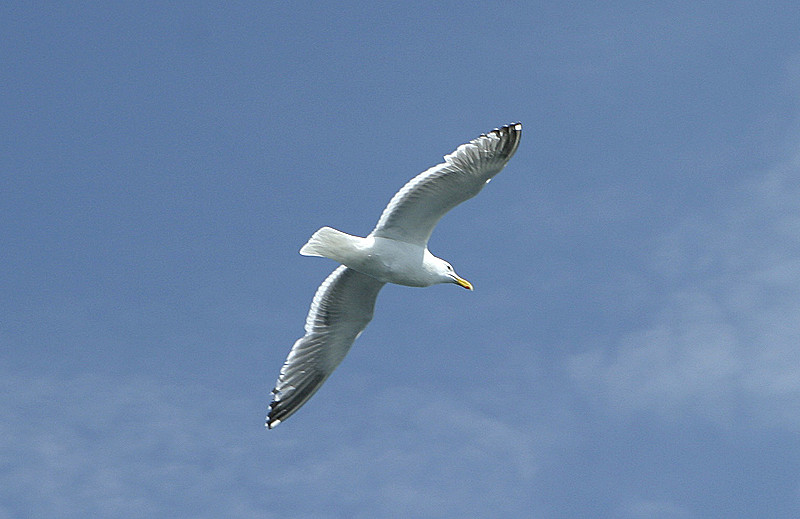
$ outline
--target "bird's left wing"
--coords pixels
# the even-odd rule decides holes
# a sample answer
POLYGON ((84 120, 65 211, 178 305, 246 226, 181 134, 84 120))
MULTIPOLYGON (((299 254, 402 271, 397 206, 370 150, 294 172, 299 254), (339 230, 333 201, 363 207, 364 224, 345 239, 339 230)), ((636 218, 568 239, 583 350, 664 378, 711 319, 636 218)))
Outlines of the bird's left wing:
POLYGON ((266 422, 267 428, 272 428, 293 414, 314 394, 343 359, 356 339, 371 320, 377 295, 384 283, 342 265, 332 272, 320 286, 313 299, 306 321, 305 336, 295 342, 282 368, 275 387, 272 392, 273 396, 266 422))
POLYGON ((455 206, 477 194, 489 180, 499 173, 517 150, 521 138, 522 124, 516 123, 496 129, 460 146, 452 153, 444 157, 444 162, 425 171, 408 182, 390 201, 371 234, 377 237, 389 238, 419 245, 426 246, 433 229, 444 214, 455 206))

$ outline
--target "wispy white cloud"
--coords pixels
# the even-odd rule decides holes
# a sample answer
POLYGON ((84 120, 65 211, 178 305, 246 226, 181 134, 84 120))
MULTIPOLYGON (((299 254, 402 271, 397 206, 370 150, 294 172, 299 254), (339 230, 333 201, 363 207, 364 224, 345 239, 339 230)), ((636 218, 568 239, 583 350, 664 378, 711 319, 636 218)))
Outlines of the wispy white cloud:
POLYGON ((339 430, 330 436, 352 439, 331 443, 328 449, 317 450, 315 456, 298 460, 283 469, 280 477, 299 489, 315 488, 321 500, 342 502, 342 497, 363 512, 356 517, 382 516, 427 517, 487 516, 502 511, 509 513, 524 513, 533 498, 539 466, 553 441, 554 434, 543 434, 545 427, 524 430, 495 418, 488 418, 481 409, 473 408, 463 400, 438 392, 429 392, 409 387, 394 387, 383 391, 374 399, 367 398, 358 412, 370 424, 344 422, 326 427, 339 430), (331 473, 343 476, 331 479, 331 473))
POLYGON ((493 418, 452 396, 406 388, 391 388, 371 398, 366 394, 357 421, 333 420, 305 427, 288 423, 273 431, 265 431, 260 423, 263 401, 236 401, 205 387, 172 385, 146 378, 115 379, 107 376, 47 377, 32 378, 4 372, 0 408, 5 418, 0 427, 4 440, 0 448, 0 517, 239 517, 332 516, 371 517, 383 515, 442 517, 491 514, 497 510, 521 513, 530 503, 539 465, 557 435, 541 427, 530 431, 493 418))
POLYGON ((800 428, 800 266, 800 160, 793 160, 737 187, 724 202, 716 202, 704 213, 685 217, 671 232, 659 238, 651 256, 653 281, 667 287, 660 310, 643 327, 625 332, 609 346, 572 356, 568 362, 570 372, 597 403, 624 412, 647 410, 670 419, 688 413, 721 423, 746 416, 755 425, 800 428))
POLYGON ((116 380, 110 377, 88 376, 73 378, 27 377, 4 372, 0 408, 5 416, 2 430, 4 439, 0 448, 3 469, 0 473, 0 512, 15 517, 151 517, 188 514, 194 517, 270 517, 265 507, 258 507, 258 495, 243 490, 254 483, 251 477, 241 475, 252 467, 238 440, 247 435, 232 433, 241 402, 228 401, 201 389, 166 385, 145 379, 116 380))

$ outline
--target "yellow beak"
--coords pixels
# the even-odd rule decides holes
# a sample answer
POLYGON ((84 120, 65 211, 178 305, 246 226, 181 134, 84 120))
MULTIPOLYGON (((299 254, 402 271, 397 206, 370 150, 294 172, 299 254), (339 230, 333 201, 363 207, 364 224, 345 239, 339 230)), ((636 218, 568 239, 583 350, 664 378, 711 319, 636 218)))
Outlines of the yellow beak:
POLYGON ((468 281, 456 275, 454 278, 455 283, 464 288, 472 291, 473 290, 473 285, 468 281))

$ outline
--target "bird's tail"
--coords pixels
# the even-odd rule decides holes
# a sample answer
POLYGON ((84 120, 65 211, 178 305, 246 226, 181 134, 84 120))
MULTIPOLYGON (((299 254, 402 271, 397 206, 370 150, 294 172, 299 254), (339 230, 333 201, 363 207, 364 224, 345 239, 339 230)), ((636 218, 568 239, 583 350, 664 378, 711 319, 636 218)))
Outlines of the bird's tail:
POLYGON ((299 251, 301 255, 326 257, 341 262, 343 253, 352 249, 358 238, 338 230, 326 226, 321 228, 315 232, 304 246, 299 251))

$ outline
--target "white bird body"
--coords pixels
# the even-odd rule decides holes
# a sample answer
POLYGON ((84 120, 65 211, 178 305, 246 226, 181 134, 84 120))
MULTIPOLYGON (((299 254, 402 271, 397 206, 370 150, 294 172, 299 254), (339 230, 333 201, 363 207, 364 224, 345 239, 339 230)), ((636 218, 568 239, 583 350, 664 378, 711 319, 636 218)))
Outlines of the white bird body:
POLYGON ((274 427, 297 411, 318 389, 344 358, 353 343, 371 320, 377 295, 384 284, 389 283, 417 287, 425 287, 440 283, 454 283, 472 291, 472 284, 457 275, 449 263, 429 252, 427 244, 434 227, 445 213, 460 203, 476 195, 506 164, 516 151, 520 141, 522 126, 518 123, 494 130, 458 147, 454 152, 444 157, 445 161, 416 176, 395 194, 381 215, 375 229, 366 237, 353 236, 329 227, 320 228, 300 250, 301 255, 326 257, 341 263, 316 290, 305 324, 306 334, 295 342, 282 368, 275 387, 266 423, 268 428, 274 427))
POLYGON ((415 287, 426 287, 442 282, 439 266, 439 262, 445 262, 435 256, 424 246, 383 237, 377 237, 371 234, 366 237, 353 236, 329 227, 323 227, 314 234, 306 245, 301 248, 300 253, 307 256, 320 256, 332 259, 346 266, 383 282, 415 287))

